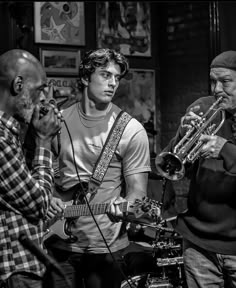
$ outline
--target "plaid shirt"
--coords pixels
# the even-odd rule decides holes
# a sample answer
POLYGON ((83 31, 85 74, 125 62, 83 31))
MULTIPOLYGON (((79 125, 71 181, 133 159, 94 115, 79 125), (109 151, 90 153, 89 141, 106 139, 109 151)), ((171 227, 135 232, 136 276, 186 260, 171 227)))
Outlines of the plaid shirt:
POLYGON ((22 246, 18 240, 20 233, 24 232, 37 245, 41 246, 43 233, 42 228, 42 220, 45 216, 51 199, 51 188, 53 179, 52 154, 49 150, 41 147, 36 149, 32 165, 32 171, 30 172, 27 166, 19 136, 20 130, 20 124, 13 118, 0 111, 0 280, 5 280, 13 273, 17 271, 27 271, 42 276, 45 268, 29 251, 22 246))

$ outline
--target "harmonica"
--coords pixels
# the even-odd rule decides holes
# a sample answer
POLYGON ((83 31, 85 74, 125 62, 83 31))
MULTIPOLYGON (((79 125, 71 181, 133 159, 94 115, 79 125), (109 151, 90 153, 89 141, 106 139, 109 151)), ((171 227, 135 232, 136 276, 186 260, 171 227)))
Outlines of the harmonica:
POLYGON ((51 99, 47 102, 41 103, 40 108, 40 113, 41 117, 45 116, 49 111, 51 106, 57 107, 57 103, 55 99, 51 99))

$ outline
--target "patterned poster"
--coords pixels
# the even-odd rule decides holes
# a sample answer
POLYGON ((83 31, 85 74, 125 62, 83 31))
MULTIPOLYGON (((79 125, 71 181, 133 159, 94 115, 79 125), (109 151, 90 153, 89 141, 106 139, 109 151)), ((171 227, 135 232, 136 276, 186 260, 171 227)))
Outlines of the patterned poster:
POLYGON ((160 137, 155 135, 160 135, 160 108, 158 99, 156 99, 155 88, 155 71, 146 69, 130 69, 128 73, 125 77, 121 79, 120 84, 118 88, 114 97, 113 102, 122 109, 126 111, 144 125, 145 129, 154 135, 155 149, 156 151, 156 147, 160 147, 160 137))
POLYGON ((77 88, 77 78, 69 77, 47 77, 48 83, 49 84, 53 84, 54 88, 54 97, 57 101, 58 105, 61 109, 64 109, 70 106, 81 99, 81 94, 77 88))
POLYGON ((151 46, 150 23, 150 3, 146 2, 117 2, 97 2, 97 10, 96 8, 97 16, 97 44, 99 48, 109 48, 114 49, 128 56, 151 56, 151 46))
POLYGON ((84 2, 35 2, 34 5, 35 41, 40 43, 62 44, 67 45, 85 45, 85 38, 84 15, 84 2))

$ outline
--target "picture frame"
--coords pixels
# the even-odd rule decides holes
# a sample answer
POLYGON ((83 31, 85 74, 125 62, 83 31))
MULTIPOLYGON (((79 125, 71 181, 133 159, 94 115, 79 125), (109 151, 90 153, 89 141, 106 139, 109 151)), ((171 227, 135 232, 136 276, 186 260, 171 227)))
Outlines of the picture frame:
POLYGON ((155 153, 160 147, 160 137, 155 137, 160 134, 160 106, 159 99, 156 99, 155 82, 156 77, 154 69, 139 69, 131 68, 125 77, 121 79, 119 86, 113 99, 113 103, 128 113, 139 121, 143 125, 147 132, 149 136, 151 144, 150 151, 155 153))
POLYGON ((97 44, 98 48, 109 48, 117 50, 127 56, 136 56, 151 57, 151 23, 150 2, 118 2, 114 1, 108 2, 109 1, 104 2, 98 1, 96 4, 96 8, 97 44))
POLYGON ((51 77, 47 77, 48 85, 53 83, 54 89, 54 96, 60 109, 64 109, 70 106, 76 102, 80 101, 82 95, 81 94, 78 89, 78 85, 77 78, 75 77, 65 77, 49 76, 51 77))
POLYGON ((80 46, 85 45, 85 31, 84 2, 34 2, 34 32, 35 42, 37 43, 54 44, 63 45, 80 46))
POLYGON ((40 48, 40 60, 44 68, 47 75, 78 75, 78 71, 80 62, 80 50, 76 49, 59 50, 53 49, 44 48, 40 48))

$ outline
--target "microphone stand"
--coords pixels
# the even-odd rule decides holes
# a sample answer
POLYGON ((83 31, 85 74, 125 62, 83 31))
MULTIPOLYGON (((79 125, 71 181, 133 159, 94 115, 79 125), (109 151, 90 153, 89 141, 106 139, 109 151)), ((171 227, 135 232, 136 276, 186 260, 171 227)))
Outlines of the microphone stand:
POLYGON ((162 189, 161 202, 163 205, 164 201, 165 192, 166 188, 167 180, 164 176, 162 179, 162 189))

